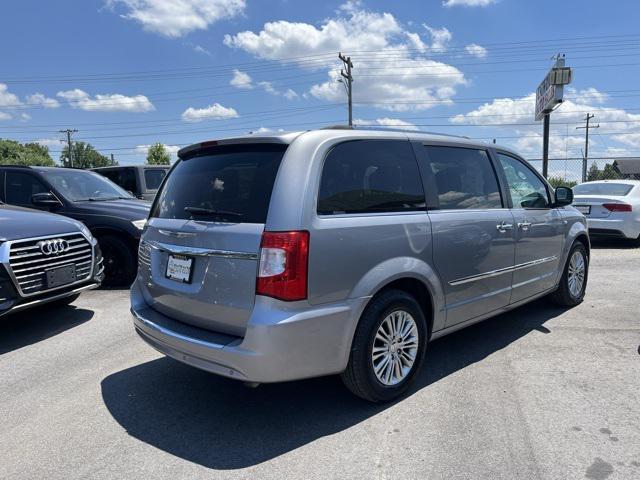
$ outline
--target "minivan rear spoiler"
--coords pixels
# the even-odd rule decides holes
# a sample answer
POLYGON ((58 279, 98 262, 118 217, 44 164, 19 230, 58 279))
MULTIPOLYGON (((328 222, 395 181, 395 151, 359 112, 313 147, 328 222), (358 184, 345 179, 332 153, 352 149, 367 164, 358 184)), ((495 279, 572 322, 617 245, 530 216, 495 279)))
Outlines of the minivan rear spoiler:
POLYGON ((207 150, 213 147, 230 145, 247 144, 266 144, 270 143, 275 144, 282 144, 287 145, 293 141, 302 132, 298 132, 295 134, 286 134, 279 136, 248 136, 208 141, 197 143, 187 146, 179 150, 177 154, 180 159, 186 159, 193 156, 202 150, 207 150))

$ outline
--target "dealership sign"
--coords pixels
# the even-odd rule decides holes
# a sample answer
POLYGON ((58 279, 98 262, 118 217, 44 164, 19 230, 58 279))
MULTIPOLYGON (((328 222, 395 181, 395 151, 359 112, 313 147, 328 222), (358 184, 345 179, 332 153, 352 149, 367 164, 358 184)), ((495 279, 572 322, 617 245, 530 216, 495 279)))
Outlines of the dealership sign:
POLYGON ((557 60, 555 65, 550 71, 538 87, 536 93, 535 118, 536 121, 543 119, 545 115, 549 113, 559 104, 563 102, 563 87, 571 82, 572 72, 570 67, 564 67, 564 58, 557 60))

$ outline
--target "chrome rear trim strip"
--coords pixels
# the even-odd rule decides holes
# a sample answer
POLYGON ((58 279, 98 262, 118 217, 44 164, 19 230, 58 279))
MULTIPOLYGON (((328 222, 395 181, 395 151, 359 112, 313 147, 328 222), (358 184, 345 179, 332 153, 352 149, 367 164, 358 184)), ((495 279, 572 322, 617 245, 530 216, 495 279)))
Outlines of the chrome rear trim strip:
POLYGON ((178 255, 197 256, 202 256, 209 257, 209 256, 226 258, 252 260, 258 260, 258 254, 254 253, 222 250, 183 246, 169 244, 153 241, 145 241, 151 248, 162 251, 178 255))

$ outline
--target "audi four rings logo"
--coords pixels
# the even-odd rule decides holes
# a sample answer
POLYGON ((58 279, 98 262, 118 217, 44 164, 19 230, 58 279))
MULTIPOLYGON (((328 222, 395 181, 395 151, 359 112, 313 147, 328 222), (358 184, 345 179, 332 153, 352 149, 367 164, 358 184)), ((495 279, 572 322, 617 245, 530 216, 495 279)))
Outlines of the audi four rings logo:
POLYGON ((63 253, 69 250, 69 245, 67 241, 63 239, 51 239, 49 240, 42 240, 37 244, 43 254, 47 255, 58 254, 63 253))

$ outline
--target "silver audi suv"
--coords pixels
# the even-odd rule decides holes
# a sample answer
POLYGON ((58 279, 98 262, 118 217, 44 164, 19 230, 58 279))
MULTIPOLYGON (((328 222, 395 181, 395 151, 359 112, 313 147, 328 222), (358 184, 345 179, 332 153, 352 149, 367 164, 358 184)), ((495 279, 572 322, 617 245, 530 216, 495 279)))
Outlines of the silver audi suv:
POLYGON ((554 190, 527 162, 510 150, 457 137, 413 132, 332 128, 270 136, 249 136, 199 143, 183 149, 156 197, 139 247, 139 270, 130 295, 136 332, 150 345, 170 357, 209 372, 253 384, 340 374, 350 391, 370 401, 387 401, 403 393, 420 369, 428 342, 546 295, 563 305, 572 306, 582 302, 587 281, 590 247, 585 218, 570 205, 573 193, 567 187, 554 190))

